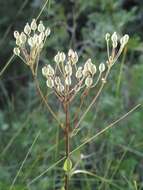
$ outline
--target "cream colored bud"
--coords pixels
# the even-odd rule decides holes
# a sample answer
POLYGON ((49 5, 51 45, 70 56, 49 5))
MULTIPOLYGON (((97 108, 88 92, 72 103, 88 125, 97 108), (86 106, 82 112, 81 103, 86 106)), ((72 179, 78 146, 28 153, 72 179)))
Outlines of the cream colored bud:
POLYGON ((55 84, 57 85, 61 84, 61 79, 59 77, 55 77, 55 84))
POLYGON ((106 33, 105 38, 106 41, 109 41, 110 39, 110 33, 106 33))
POLYGON ((49 27, 45 30, 45 36, 48 37, 50 35, 51 31, 49 27))
POLYGON ((37 26, 36 19, 33 19, 31 23, 31 30, 35 31, 37 28, 37 26))
POLYGON ((88 59, 85 64, 84 67, 84 71, 85 73, 90 72, 93 76, 95 74, 97 70, 95 65, 92 63, 91 59, 88 59))
POLYGON ((118 39, 117 34, 118 33, 114 32, 111 37, 112 43, 113 48, 116 48, 118 44, 118 39))
POLYGON ((17 39, 20 35, 18 31, 14 31, 14 38, 17 39))
POLYGON ((68 75, 65 79, 65 83, 68 87, 69 86, 71 85, 71 77, 69 76, 68 75))
POLYGON ((124 37, 124 42, 125 44, 128 43, 129 39, 129 35, 127 34, 125 34, 124 37))
POLYGON ((29 23, 27 23, 24 28, 24 30, 25 34, 29 35, 31 33, 31 29, 29 23))
POLYGON ((70 62, 71 60, 72 64, 76 64, 78 61, 78 56, 77 52, 72 50, 73 49, 69 49, 68 54, 68 58, 70 62))
POLYGON ((17 37, 16 41, 16 45, 20 47, 21 46, 21 42, 20 37, 17 37))
POLYGON ((89 71, 90 67, 91 67, 92 63, 91 59, 89 59, 85 62, 84 69, 85 69, 89 71))
POLYGON ((60 52, 59 52, 55 55, 54 60, 57 64, 60 63, 60 52))
POLYGON ((44 26, 42 21, 41 20, 38 26, 38 31, 40 32, 44 32, 45 30, 45 26, 44 26))
POLYGON ((60 62, 64 62, 66 58, 66 56, 64 52, 60 52, 60 62))
POLYGON ((42 72, 43 76, 47 76, 48 74, 48 70, 47 66, 45 66, 42 68, 42 72))
POLYGON ((82 67, 78 67, 78 68, 76 72, 76 78, 79 79, 81 78, 83 74, 82 71, 82 67))
POLYGON ((39 35, 37 40, 39 44, 42 43, 45 37, 44 32, 41 32, 39 35))
POLYGON ((93 64, 92 64, 89 69, 90 73, 93 75, 95 74, 97 70, 95 65, 93 64))
POLYGON ((49 88, 53 88, 54 87, 54 83, 53 78, 52 80, 49 76, 49 79, 48 77, 46 83, 49 88))
POLYGON ((20 37, 19 37, 22 44, 25 44, 27 39, 26 35, 25 35, 23 31, 20 35, 20 37))
POLYGON ((54 72, 55 74, 54 70, 51 65, 47 65, 48 71, 48 76, 54 76, 54 72))
POLYGON ((36 34, 34 34, 33 39, 33 43, 35 46, 38 42, 39 36, 36 34))
POLYGON ((65 73, 70 76, 72 75, 72 67, 70 63, 67 63, 65 66, 65 73))
POLYGON ((88 76, 89 72, 87 69, 88 68, 84 68, 82 72, 82 73, 84 77, 88 76))
POLYGON ((30 47, 33 47, 34 46, 34 42, 32 37, 28 38, 28 43, 30 47))
POLYGON ((121 46, 123 47, 128 43, 129 39, 129 35, 127 34, 125 34, 120 40, 121 46))
POLYGON ((92 86, 91 85, 93 84, 93 79, 91 77, 87 77, 85 80, 85 84, 88 88, 92 86))
POLYGON ((20 55, 20 49, 17 47, 16 46, 13 50, 13 53, 18 56, 20 55))
POLYGON ((61 83, 57 85, 57 89, 59 92, 63 92, 64 91, 64 87, 61 83))
POLYGON ((105 64, 104 63, 100 63, 99 68, 100 73, 101 73, 105 71, 105 64))

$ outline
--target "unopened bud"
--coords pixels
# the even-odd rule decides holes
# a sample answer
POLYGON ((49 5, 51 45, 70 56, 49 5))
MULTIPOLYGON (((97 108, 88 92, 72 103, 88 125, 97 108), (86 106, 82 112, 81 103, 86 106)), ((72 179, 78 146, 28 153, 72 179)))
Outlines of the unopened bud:
POLYGON ((33 19, 31 23, 31 30, 35 31, 37 28, 37 26, 36 19, 33 19))
POLYGON ((44 26, 42 21, 41 20, 38 26, 38 31, 40 32, 44 32, 45 28, 45 26, 44 26))
POLYGON ((106 33, 105 38, 106 41, 109 41, 110 37, 110 33, 106 33))
POLYGON ((99 69, 100 73, 104 72, 105 70, 105 65, 106 64, 102 63, 99 65, 99 69))
POLYGON ((81 78, 83 74, 82 73, 82 67, 79 67, 77 70, 76 74, 76 78, 79 79, 81 78))
POLYGON ((13 53, 18 56, 20 55, 20 49, 17 47, 16 46, 13 50, 13 53))
POLYGON ((128 43, 129 39, 129 35, 127 34, 125 34, 120 40, 121 46, 123 47, 128 43))
POLYGON ((60 55, 60 62, 64 62, 66 58, 66 56, 64 52, 61 52, 60 55))
POLYGON ((68 87, 69 86, 71 85, 71 77, 69 76, 68 75, 65 79, 65 83, 68 87))
POLYGON ((85 84, 88 88, 91 87, 92 83, 93 83, 93 79, 91 77, 87 77, 85 80, 85 84))
POLYGON ((52 80, 49 76, 49 79, 48 77, 46 83, 49 88, 53 88, 54 87, 54 83, 53 78, 52 80))
POLYGON ((27 23, 24 28, 24 30, 25 34, 29 35, 31 33, 31 29, 29 24, 27 23))
POLYGON ((20 35, 18 31, 14 31, 14 38, 17 39, 20 35))
POLYGON ((57 85, 57 89, 59 92, 63 92, 64 91, 64 87, 61 83, 57 85))
POLYGON ((20 37, 19 37, 22 44, 25 44, 27 39, 26 35, 25 35, 23 31, 20 35, 20 37))
POLYGON ((70 63, 67 63, 65 66, 65 73, 70 76, 72 75, 72 67, 70 63))
POLYGON ((45 30, 45 35, 46 37, 50 35, 51 31, 49 27, 45 30))
POLYGON ((118 39, 117 34, 118 33, 114 32, 111 37, 112 43, 113 48, 116 48, 118 44, 118 39))
POLYGON ((69 49, 68 54, 69 61, 73 62, 72 63, 72 64, 76 64, 78 61, 78 56, 77 52, 72 50, 73 49, 69 49))

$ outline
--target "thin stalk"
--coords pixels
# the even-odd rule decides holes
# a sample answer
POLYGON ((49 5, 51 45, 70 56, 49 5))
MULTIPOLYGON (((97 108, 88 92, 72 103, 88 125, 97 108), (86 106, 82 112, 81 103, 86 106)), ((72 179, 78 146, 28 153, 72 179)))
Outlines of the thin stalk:
MULTIPOLYGON (((69 138, 70 132, 70 118, 69 107, 69 103, 66 99, 65 106, 65 143, 66 155, 66 159, 70 158, 69 157, 70 151, 70 138, 69 140, 70 136, 69 138)), ((69 177, 68 173, 65 173, 65 190, 69 190, 69 177)))

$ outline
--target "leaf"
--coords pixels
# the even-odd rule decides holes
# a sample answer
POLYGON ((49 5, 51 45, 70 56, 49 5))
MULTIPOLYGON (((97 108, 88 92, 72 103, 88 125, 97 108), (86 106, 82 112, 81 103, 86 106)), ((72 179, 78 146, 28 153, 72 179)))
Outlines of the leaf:
POLYGON ((70 158, 67 158, 64 163, 64 166, 63 167, 64 171, 69 172, 71 171, 72 167, 72 160, 71 162, 70 158))

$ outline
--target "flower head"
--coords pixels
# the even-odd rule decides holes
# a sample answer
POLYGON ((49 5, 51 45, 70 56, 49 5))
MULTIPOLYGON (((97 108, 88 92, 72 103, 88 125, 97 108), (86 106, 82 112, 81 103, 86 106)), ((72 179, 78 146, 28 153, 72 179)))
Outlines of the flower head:
POLYGON ((26 23, 23 32, 19 33, 18 31, 14 31, 14 39, 15 37, 17 47, 15 47, 13 51, 15 55, 19 56, 28 66, 30 66, 31 69, 33 73, 35 72, 35 68, 36 64, 37 63, 42 49, 44 45, 46 39, 50 34, 50 29, 48 28, 46 29, 41 20, 38 25, 36 19, 33 19, 31 23, 26 23))

